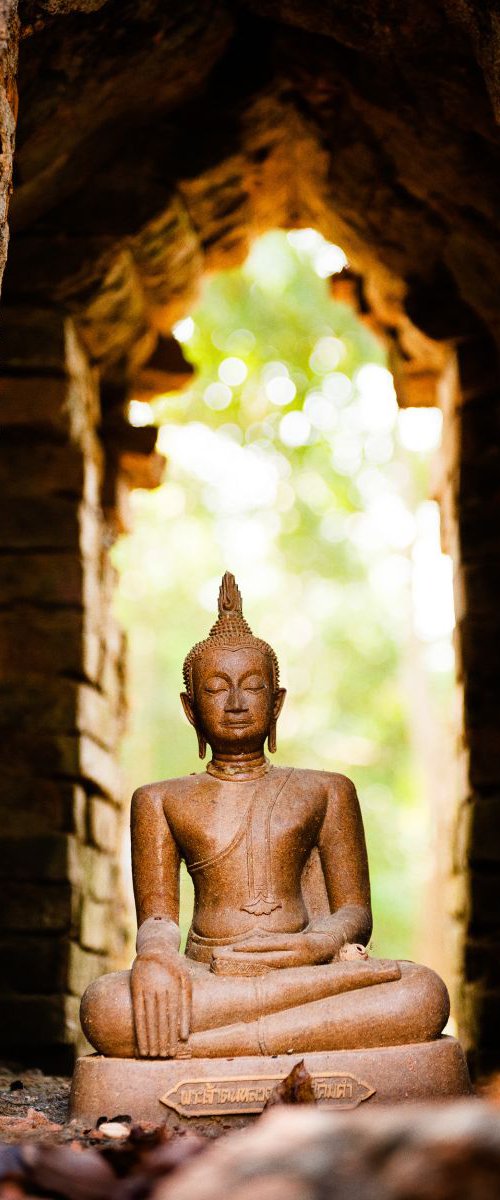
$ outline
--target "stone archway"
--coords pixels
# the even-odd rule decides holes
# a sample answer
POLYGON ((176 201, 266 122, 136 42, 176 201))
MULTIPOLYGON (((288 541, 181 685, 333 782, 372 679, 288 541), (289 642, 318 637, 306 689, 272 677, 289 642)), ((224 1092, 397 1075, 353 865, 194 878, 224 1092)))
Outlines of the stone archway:
MULTIPOLYGON (((212 0, 167 11, 155 0, 27 0, 20 6, 19 115, 9 258, 4 287, 1 411, 5 434, 0 473, 3 482, 0 640, 4 657, 1 873, 6 885, 0 948, 10 969, 1 1002, 3 1042, 9 1053, 32 1053, 35 1043, 63 1057, 77 1034, 77 996, 91 975, 100 972, 119 929, 119 914, 110 922, 120 795, 114 758, 124 709, 123 648, 110 612, 113 581, 106 549, 125 520, 127 488, 156 484, 161 467, 153 429, 131 429, 124 416, 127 397, 173 386, 187 371, 169 329, 190 303, 203 274, 243 260, 253 236, 269 227, 311 224, 345 247, 353 267, 336 285, 386 339, 401 404, 444 403, 446 444, 441 490, 444 534, 455 561, 461 709, 456 829, 450 862, 450 906, 462 1034, 481 1069, 498 1062, 496 944, 500 939, 500 845, 496 831, 500 772, 496 728, 500 697, 496 679, 498 539, 498 278, 500 262, 497 181, 500 141, 495 55, 499 32, 487 7, 425 1, 401 6, 378 0, 357 5, 252 0, 246 5, 212 0)), ((13 84, 18 25, 13 1, 5 7, 4 180, 13 128, 13 84)))

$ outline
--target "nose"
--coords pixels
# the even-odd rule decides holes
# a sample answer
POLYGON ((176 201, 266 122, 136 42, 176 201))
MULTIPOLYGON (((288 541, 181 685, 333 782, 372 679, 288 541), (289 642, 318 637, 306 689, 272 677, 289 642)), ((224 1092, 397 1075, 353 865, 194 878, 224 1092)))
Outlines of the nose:
POLYGON ((241 691, 238 687, 232 686, 229 691, 228 694, 225 707, 225 711, 228 712, 238 713, 239 712, 248 711, 248 707, 241 691))

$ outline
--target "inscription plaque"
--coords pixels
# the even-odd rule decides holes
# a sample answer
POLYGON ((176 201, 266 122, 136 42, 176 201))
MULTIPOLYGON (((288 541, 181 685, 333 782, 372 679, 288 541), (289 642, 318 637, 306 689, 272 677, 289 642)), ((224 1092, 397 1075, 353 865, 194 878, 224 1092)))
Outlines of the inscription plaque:
MULTIPOLYGON (((258 1113, 262 1111, 276 1086, 283 1078, 282 1074, 258 1077, 252 1076, 236 1076, 224 1079, 219 1078, 185 1079, 179 1082, 160 1097, 160 1102, 184 1117, 258 1113)), ((319 1106, 329 1108, 354 1108, 374 1094, 376 1089, 348 1072, 325 1072, 313 1076, 313 1089, 319 1106)))

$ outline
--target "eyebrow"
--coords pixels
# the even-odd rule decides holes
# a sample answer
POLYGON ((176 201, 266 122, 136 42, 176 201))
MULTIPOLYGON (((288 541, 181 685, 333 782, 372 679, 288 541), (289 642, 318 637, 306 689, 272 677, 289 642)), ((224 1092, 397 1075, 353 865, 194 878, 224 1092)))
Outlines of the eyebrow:
MULTIPOLYGON (((232 680, 229 675, 222 671, 217 671, 209 675, 205 681, 205 687, 211 682, 220 679, 221 679, 231 684, 232 680)), ((239 679, 238 683, 243 683, 247 678, 256 677, 265 681, 263 672, 258 668, 246 671, 239 679)))

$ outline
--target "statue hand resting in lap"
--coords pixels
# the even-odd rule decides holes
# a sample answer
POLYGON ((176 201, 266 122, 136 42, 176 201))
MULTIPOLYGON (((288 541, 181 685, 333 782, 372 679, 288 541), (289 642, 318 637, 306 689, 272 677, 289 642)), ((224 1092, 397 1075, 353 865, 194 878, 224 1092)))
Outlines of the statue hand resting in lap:
POLYGON ((204 772, 139 788, 133 796, 131 821, 133 872, 138 924, 137 955, 131 970, 106 975, 90 985, 82 1000, 82 1026, 89 1041, 101 1054, 125 1057, 227 1056, 360 1048, 434 1040, 449 1018, 446 987, 434 972, 417 964, 368 958, 365 950, 372 928, 368 867, 362 821, 355 788, 346 777, 331 772, 273 767, 264 755, 266 738, 271 752, 276 749, 276 725, 284 699, 275 651, 252 633, 242 613, 241 598, 233 576, 225 574, 219 594, 219 617, 208 638, 193 647, 184 664, 183 710, 196 731, 201 759, 209 743, 213 756, 204 772), (195 891, 194 914, 185 954, 179 954, 179 875, 181 859, 186 863, 195 891))

